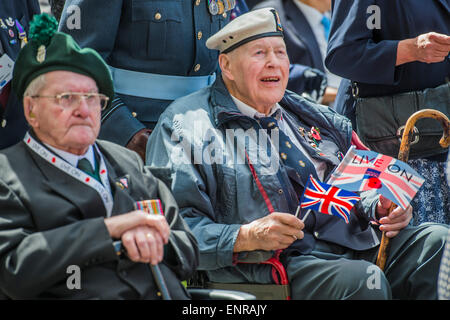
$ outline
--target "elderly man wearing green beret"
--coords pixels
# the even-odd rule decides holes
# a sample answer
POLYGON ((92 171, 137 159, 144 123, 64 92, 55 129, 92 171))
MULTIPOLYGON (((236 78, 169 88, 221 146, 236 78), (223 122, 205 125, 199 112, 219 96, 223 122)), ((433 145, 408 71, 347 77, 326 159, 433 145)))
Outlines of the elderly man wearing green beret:
POLYGON ((312 211, 306 219, 304 211, 295 216, 299 201, 310 176, 325 182, 352 144, 352 130, 350 121, 329 108, 305 99, 286 89, 289 72, 289 62, 283 37, 283 29, 277 13, 273 8, 264 8, 239 16, 213 36, 206 43, 209 48, 220 51, 219 62, 222 73, 211 86, 174 102, 162 115, 148 143, 147 161, 171 187, 182 215, 198 240, 200 252, 199 269, 204 270, 209 280, 218 283, 257 283, 270 284, 281 282, 270 264, 248 263, 270 258, 283 265, 288 274, 292 299, 435 299, 437 295, 437 275, 448 226, 433 224, 408 227, 412 215, 411 208, 403 209, 399 207, 388 213, 391 202, 371 191, 362 194, 346 223, 337 217, 312 211), (375 264, 382 230, 391 238, 390 254, 383 273, 375 264))
POLYGON ((198 263, 198 254, 195 240, 178 213, 178 208, 168 188, 151 174, 136 153, 112 143, 96 140, 100 127, 100 113, 114 93, 108 66, 94 50, 80 48, 70 36, 56 31, 56 21, 46 15, 36 16, 30 29, 30 41, 21 51, 15 64, 12 87, 15 93, 23 99, 25 116, 31 128, 22 142, 0 152, 0 289, 11 299, 33 298, 96 299, 161 299, 160 287, 155 284, 150 265, 157 265, 170 296, 176 299, 188 298, 181 281, 191 275, 198 263), (115 245, 120 240, 127 254, 119 254, 115 245), (155 214, 147 214, 142 208, 153 209, 155 214))

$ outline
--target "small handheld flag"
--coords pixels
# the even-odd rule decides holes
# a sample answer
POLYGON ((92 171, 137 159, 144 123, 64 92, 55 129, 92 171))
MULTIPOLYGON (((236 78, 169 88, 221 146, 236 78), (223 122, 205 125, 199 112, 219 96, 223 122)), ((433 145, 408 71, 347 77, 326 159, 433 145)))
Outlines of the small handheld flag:
POLYGON ((342 219, 347 223, 349 223, 350 213, 355 204, 361 199, 357 194, 337 188, 338 187, 319 182, 311 176, 300 202, 300 207, 303 209, 310 209, 318 211, 322 213, 336 216, 342 219))
POLYGON ((371 151, 357 150, 353 147, 351 147, 339 165, 333 173, 328 182, 333 185, 349 191, 358 191, 373 190, 389 199, 404 209, 406 209, 413 198, 422 185, 425 179, 407 164, 392 157, 371 151))

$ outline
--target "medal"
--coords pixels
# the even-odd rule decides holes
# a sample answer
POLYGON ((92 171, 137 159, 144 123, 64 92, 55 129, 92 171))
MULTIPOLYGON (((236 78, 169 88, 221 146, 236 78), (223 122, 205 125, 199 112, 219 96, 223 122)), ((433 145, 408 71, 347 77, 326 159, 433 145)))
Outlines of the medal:
POLYGON ((218 8, 218 14, 223 14, 225 11, 224 4, 222 0, 218 0, 217 2, 218 8))
POLYGON ((321 140, 320 133, 320 129, 317 127, 311 127, 311 135, 315 140, 319 141, 321 140))
POLYGON ((10 30, 7 32, 9 32, 9 36, 12 38, 16 37, 15 36, 14 31, 12 29, 8 29, 10 30))
POLYGON ((15 24, 14 20, 10 17, 5 20, 8 26, 13 27, 15 24))
POLYGON ((224 6, 224 11, 226 12, 230 10, 230 1, 228 0, 223 0, 224 6))
POLYGON ((219 8, 216 0, 210 0, 209 3, 208 8, 209 6, 209 11, 211 15, 217 15, 219 11, 219 8))
POLYGON ((7 29, 7 27, 3 21, 3 19, 0 19, 0 27, 4 29, 7 29))
POLYGON ((17 19, 15 21, 17 30, 18 30, 19 39, 21 40, 21 47, 22 47, 28 42, 26 33, 23 27, 17 19))

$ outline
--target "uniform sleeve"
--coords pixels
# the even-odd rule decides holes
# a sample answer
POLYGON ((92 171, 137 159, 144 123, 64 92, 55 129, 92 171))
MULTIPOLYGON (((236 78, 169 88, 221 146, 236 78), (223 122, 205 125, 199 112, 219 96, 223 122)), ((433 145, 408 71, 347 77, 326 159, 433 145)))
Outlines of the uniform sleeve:
POLYGON ((189 138, 189 134, 180 134, 174 127, 180 128, 188 125, 176 121, 166 112, 160 119, 148 142, 146 159, 153 172, 157 172, 166 177, 166 182, 171 186, 172 192, 180 208, 180 213, 192 231, 197 240, 200 252, 200 258, 199 269, 206 270, 212 270, 233 265, 233 248, 240 228, 240 224, 225 224, 217 223, 216 212, 217 200, 216 196, 217 182, 212 166, 204 163, 195 165, 193 147, 189 138))
POLYGON ((14 299, 23 299, 32 298, 58 282, 65 281, 68 277, 67 268, 72 265, 76 265, 82 268, 96 261, 108 262, 117 259, 109 234, 102 218, 88 219, 37 233, 31 214, 10 187, 0 180, 0 206, 1 210, 0 217, 0 287, 7 296, 14 299))
POLYGON ((331 72, 342 77, 355 81, 373 84, 379 84, 392 85, 396 83, 396 63, 398 40, 388 40, 374 41, 374 35, 377 29, 370 29, 367 25, 367 19, 372 15, 372 11, 367 12, 369 6, 374 5, 376 0, 335 0, 333 4, 332 17, 332 21, 325 65, 331 72))
POLYGON ((28 14, 30 18, 30 20, 32 19, 33 15, 38 14, 42 13, 41 12, 38 0, 28 0, 28 14))
MULTIPOLYGON (((108 64, 109 58, 114 48, 117 35, 122 14, 122 0, 98 0, 94 1, 88 0, 67 0, 62 14, 59 26, 60 31, 70 34, 78 43, 82 47, 87 47, 92 48, 99 52, 108 64), (79 8, 80 18, 80 25, 77 27, 74 19, 76 12, 70 7, 79 8)), ((116 95, 106 110, 102 111, 102 126, 99 138, 114 142, 120 145, 125 146, 137 132, 146 127, 133 116, 128 106, 123 103, 120 98, 116 95)))

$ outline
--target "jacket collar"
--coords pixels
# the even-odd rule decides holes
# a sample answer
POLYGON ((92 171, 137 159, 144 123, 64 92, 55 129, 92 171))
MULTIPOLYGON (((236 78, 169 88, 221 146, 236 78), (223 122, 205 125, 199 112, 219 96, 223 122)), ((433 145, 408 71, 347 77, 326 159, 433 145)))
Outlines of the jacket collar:
POLYGON ((231 96, 226 87, 221 74, 219 74, 216 79, 211 88, 211 102, 213 115, 216 126, 219 127, 223 125, 227 122, 238 118, 245 117, 239 110, 235 104, 231 96))

